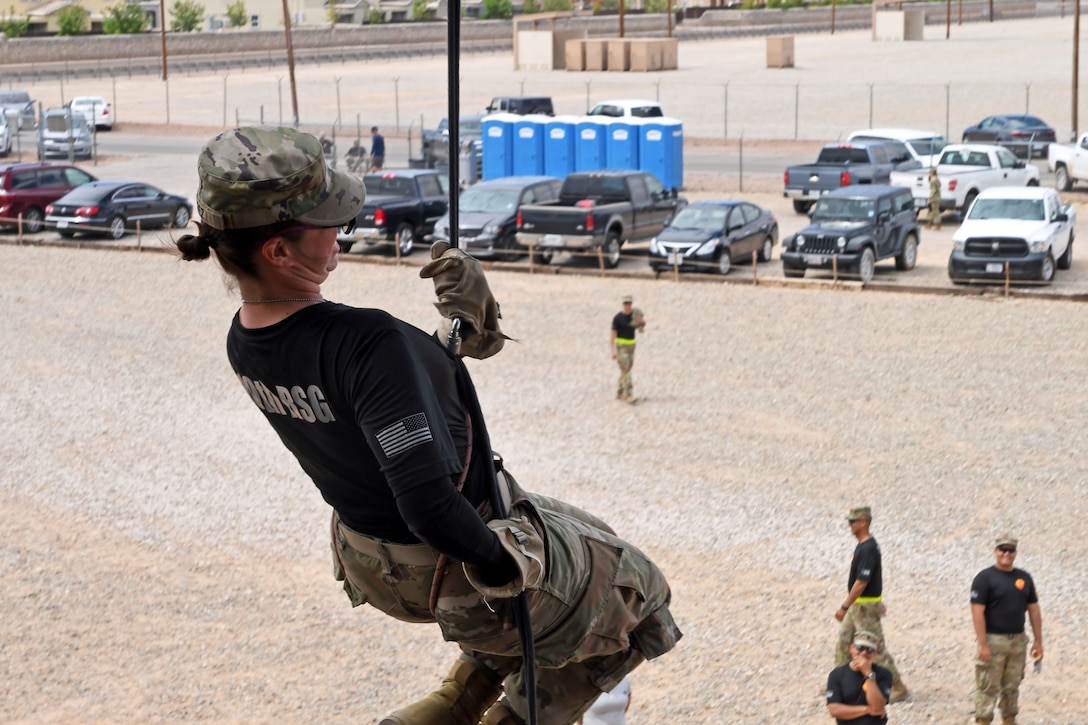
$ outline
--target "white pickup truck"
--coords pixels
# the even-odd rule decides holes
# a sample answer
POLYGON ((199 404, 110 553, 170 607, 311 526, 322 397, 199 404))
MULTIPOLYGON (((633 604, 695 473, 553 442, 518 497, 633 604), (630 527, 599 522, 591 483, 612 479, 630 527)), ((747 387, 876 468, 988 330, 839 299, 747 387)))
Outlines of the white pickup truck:
POLYGON ((1088 181, 1088 133, 1084 133, 1079 138, 1076 144, 1061 144, 1053 143, 1049 144, 1047 157, 1049 169, 1055 174, 1055 187, 1061 191, 1069 191, 1077 181, 1088 181))
MULTIPOLYGON (((1003 147, 987 144, 956 144, 945 147, 936 166, 937 173, 941 183, 941 209, 966 212, 973 200, 984 190, 992 187, 1013 186, 1038 186, 1040 175, 1038 167, 1024 162, 1003 147)), ((910 187, 917 208, 929 208, 929 191, 928 168, 915 171, 892 172, 890 185, 910 187)))
POLYGON ((953 247, 948 264, 949 277, 954 283, 961 284, 974 280, 1036 280, 1048 284, 1053 280, 1055 269, 1069 269, 1072 262, 1076 213, 1072 205, 1063 205, 1056 190, 1049 188, 1026 188, 1004 187, 983 191, 970 208, 962 224, 953 235, 953 247))

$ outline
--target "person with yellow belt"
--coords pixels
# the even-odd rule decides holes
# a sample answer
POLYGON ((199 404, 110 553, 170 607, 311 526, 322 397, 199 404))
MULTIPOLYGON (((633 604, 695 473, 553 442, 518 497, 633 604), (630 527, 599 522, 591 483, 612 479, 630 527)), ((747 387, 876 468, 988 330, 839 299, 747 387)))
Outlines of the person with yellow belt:
POLYGON ((835 613, 835 617, 841 624, 835 655, 835 666, 841 666, 851 661, 850 647, 858 631, 867 631, 877 638, 877 647, 873 662, 891 671, 893 680, 889 702, 903 701, 908 695, 908 691, 901 678, 892 656, 887 650, 881 622, 885 609, 882 599, 882 569, 880 548, 870 532, 872 518, 870 506, 851 508, 847 518, 852 533, 858 542, 853 554, 849 575, 847 596, 835 613))
POLYGON ((636 402, 631 376, 635 351, 635 331, 645 329, 645 320, 640 309, 633 308, 633 299, 630 295, 622 297, 622 311, 615 315, 612 322, 610 345, 613 360, 617 361, 620 371, 616 395, 616 399, 631 403, 636 402))

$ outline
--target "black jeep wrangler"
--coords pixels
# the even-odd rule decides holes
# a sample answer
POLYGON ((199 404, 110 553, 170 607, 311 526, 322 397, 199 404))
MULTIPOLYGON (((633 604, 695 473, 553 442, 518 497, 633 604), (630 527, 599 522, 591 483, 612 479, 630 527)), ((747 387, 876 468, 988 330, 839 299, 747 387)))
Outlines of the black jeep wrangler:
POLYGON ((837 268, 839 275, 855 277, 865 284, 872 280, 877 260, 894 257, 897 269, 905 271, 913 268, 916 262, 919 231, 911 189, 884 185, 853 185, 829 192, 819 199, 810 214, 810 223, 799 232, 785 239, 781 254, 784 276, 793 278, 803 277, 807 268, 837 268))

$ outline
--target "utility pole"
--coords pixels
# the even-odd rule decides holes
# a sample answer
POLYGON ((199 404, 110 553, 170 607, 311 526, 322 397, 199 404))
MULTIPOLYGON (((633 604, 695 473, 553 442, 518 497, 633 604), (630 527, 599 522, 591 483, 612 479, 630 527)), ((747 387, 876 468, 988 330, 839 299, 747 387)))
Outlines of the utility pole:
POLYGON ((288 5, 288 0, 282 0, 288 65, 291 97, 292 102, 293 120, 292 126, 297 129, 299 125, 299 118, 295 71, 291 30, 291 20, 288 5))

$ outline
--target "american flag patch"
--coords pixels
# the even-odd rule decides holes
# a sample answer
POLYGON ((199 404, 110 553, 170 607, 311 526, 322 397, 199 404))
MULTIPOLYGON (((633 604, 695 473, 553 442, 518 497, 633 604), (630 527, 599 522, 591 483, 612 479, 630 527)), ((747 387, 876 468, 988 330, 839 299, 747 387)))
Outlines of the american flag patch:
POLYGON ((425 414, 421 412, 407 417, 383 429, 377 433, 377 439, 386 457, 390 458, 415 446, 433 440, 425 414))

